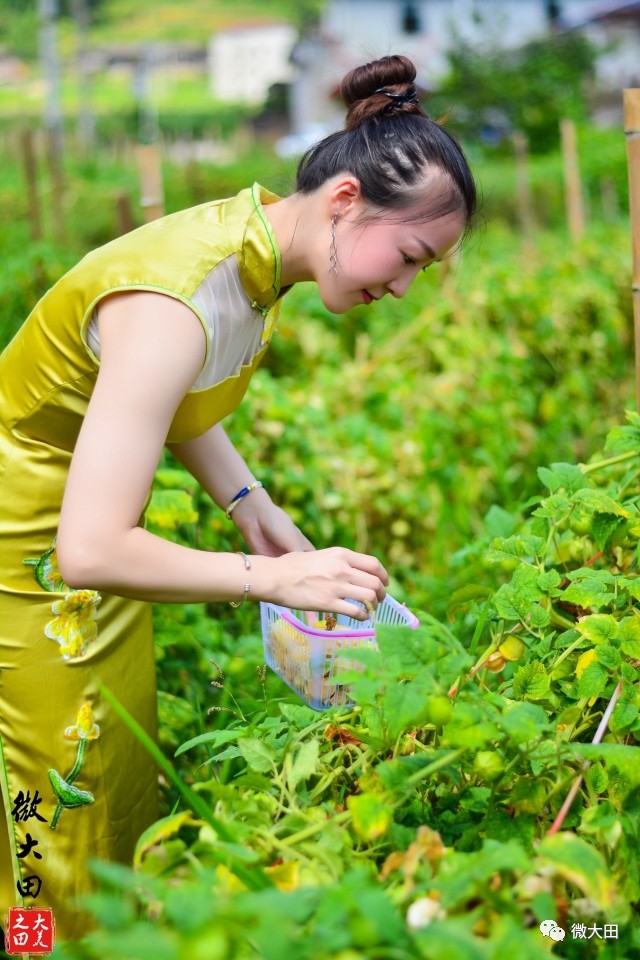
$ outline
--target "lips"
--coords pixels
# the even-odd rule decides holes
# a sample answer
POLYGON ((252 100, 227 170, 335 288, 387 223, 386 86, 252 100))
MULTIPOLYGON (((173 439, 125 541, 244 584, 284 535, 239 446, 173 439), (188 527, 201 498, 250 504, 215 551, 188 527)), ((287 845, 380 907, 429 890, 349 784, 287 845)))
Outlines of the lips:
POLYGON ((363 299, 365 304, 370 304, 373 300, 378 299, 374 297, 365 289, 363 292, 363 299))

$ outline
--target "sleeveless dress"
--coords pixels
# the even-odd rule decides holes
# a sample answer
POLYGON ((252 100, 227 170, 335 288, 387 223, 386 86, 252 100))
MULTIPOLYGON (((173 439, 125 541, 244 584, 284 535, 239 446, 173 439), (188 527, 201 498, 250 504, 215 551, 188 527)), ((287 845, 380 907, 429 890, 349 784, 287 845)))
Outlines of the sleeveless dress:
POLYGON ((0 818, 0 926, 10 906, 51 908, 60 940, 81 937, 91 924, 76 900, 92 890, 86 864, 89 857, 130 863, 139 834, 157 817, 157 771, 151 758, 100 696, 98 683, 105 684, 151 736, 156 734, 156 692, 150 604, 65 586, 57 569, 54 539, 72 451, 100 368, 96 310, 102 298, 116 291, 142 290, 160 292, 184 302, 196 313, 206 332, 207 350, 203 370, 177 409, 166 440, 180 443, 203 433, 237 407, 268 344, 280 304, 280 257, 262 205, 280 199, 256 184, 231 199, 200 205, 152 222, 88 254, 47 292, 0 358, 0 780, 6 825, 0 818))

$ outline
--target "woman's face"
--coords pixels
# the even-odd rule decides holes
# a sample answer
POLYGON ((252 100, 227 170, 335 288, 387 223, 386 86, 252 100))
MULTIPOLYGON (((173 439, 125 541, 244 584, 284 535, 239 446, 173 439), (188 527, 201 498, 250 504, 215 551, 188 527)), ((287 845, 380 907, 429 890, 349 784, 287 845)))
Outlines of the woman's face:
POLYGON ((460 239, 465 224, 461 213, 457 211, 430 222, 411 221, 411 209, 403 212, 372 212, 363 203, 360 216, 350 213, 348 217, 339 218, 335 226, 335 242, 337 255, 336 276, 330 277, 327 252, 327 267, 322 276, 317 278, 318 288, 324 305, 333 313, 342 313, 358 305, 369 304, 389 294, 398 298, 404 296, 413 280, 423 268, 442 259, 460 239))

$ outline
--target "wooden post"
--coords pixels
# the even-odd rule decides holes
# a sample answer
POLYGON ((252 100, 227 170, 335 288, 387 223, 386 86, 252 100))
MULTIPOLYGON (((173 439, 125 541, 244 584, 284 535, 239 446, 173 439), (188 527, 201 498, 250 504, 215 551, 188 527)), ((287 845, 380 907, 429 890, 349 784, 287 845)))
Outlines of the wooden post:
POLYGON ((579 172, 575 126, 574 122, 565 118, 560 121, 561 138, 564 168, 566 206, 570 237, 574 240, 578 240, 584 233, 585 225, 585 219, 579 172))
POLYGON ((31 235, 34 242, 42 240, 42 224, 40 208, 40 200, 38 179, 37 160, 32 129, 26 129, 22 132, 21 141, 21 146, 27 190, 27 194, 31 235))
POLYGON ((528 143, 526 135, 521 131, 515 131, 512 136, 515 157, 516 171, 516 199, 518 218, 526 243, 531 245, 535 226, 532 197, 528 165, 528 143))
POLYGON ((116 196, 116 208, 118 231, 118 235, 123 235, 131 231, 134 227, 130 196, 127 192, 123 191, 116 196))
POLYGON ((57 132, 53 129, 46 130, 47 156, 50 175, 51 189, 50 193, 51 199, 51 210, 53 225, 53 232, 57 242, 63 243, 65 239, 65 233, 64 193, 65 187, 62 165, 61 142, 57 132))
POLYGON ((632 244, 632 280, 635 346, 636 402, 638 411, 640 411, 640 88, 628 88, 623 91, 624 109, 624 123, 627 148, 632 244))
POLYGON ((164 215, 164 201, 160 151, 158 144, 138 144, 136 148, 136 156, 138 164, 140 183, 141 205, 145 222, 149 222, 164 215))

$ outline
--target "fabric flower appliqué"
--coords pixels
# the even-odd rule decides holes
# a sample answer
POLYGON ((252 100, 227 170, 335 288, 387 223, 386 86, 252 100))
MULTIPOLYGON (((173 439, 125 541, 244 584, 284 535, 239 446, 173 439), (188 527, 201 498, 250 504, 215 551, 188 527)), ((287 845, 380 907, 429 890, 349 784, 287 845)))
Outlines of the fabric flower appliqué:
POLYGON ((97 638, 97 607, 101 600, 100 594, 92 590, 78 590, 68 593, 63 599, 53 602, 52 611, 55 616, 45 627, 45 635, 59 644, 62 658, 66 661, 84 656, 88 644, 97 638))
POLYGON ((81 773, 85 757, 88 742, 97 739, 100 735, 100 728, 94 720, 94 714, 90 703, 86 700, 80 707, 75 724, 66 728, 64 732, 65 739, 78 742, 75 762, 70 772, 64 778, 54 767, 48 770, 49 779, 54 793, 57 799, 57 805, 49 828, 55 830, 63 809, 72 809, 93 804, 96 800, 91 792, 77 788, 74 782, 81 773))
POLYGON ((51 547, 39 557, 26 559, 22 562, 26 565, 33 568, 34 578, 41 587, 48 592, 60 592, 68 589, 60 573, 58 565, 56 547, 56 540, 54 539, 51 547))
POLYGON ((66 728, 64 732, 64 737, 68 740, 76 741, 81 740, 96 740, 100 735, 100 727, 94 720, 94 715, 90 703, 84 702, 79 710, 75 724, 66 728))

